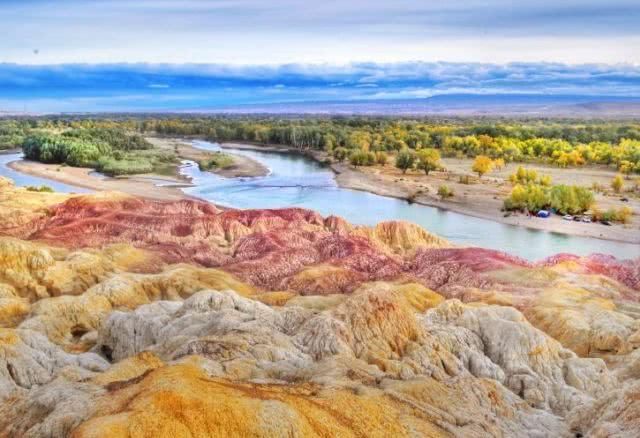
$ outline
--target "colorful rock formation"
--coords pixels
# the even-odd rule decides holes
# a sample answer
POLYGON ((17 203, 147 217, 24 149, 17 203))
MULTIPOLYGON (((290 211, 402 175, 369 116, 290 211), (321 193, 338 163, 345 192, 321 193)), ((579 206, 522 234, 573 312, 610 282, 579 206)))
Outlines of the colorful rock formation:
POLYGON ((410 223, 389 222, 373 227, 356 227, 337 217, 326 218, 302 209, 225 211, 199 201, 157 202, 115 194, 79 196, 26 192, 0 180, 0 288, 0 436, 60 437, 175 436, 633 436, 640 429, 640 289, 638 279, 640 260, 628 261, 597 255, 586 257, 560 255, 534 264, 499 251, 456 247, 410 223))

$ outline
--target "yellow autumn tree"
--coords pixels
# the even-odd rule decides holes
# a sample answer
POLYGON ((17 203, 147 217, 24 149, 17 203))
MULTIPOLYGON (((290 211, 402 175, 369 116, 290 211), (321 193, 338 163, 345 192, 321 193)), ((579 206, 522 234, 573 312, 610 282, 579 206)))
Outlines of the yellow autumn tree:
POLYGON ((478 155, 475 159, 472 166, 472 170, 477 173, 480 178, 484 175, 492 171, 494 166, 493 161, 489 157, 482 155, 478 155))

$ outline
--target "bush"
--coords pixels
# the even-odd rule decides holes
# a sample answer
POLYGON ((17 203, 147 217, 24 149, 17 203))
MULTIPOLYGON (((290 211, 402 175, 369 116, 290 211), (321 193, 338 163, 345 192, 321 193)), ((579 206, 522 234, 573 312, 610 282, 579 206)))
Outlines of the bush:
POLYGON ((549 200, 548 189, 542 186, 533 184, 523 185, 517 184, 512 190, 508 198, 504 202, 504 208, 510 211, 514 210, 536 212, 545 208, 549 205, 549 200))
POLYGON ((388 162, 388 156, 386 152, 382 151, 379 151, 375 153, 376 163, 383 166, 388 162))
POLYGON ((633 210, 626 206, 624 206, 617 210, 613 208, 611 208, 604 212, 594 208, 593 217, 596 221, 600 221, 619 222, 624 224, 629 223, 633 214, 633 210))
POLYGON ((229 155, 218 152, 213 156, 207 159, 199 161, 198 163, 200 170, 207 171, 213 169, 220 169, 228 167, 233 164, 233 159, 229 155))
POLYGON ((549 188, 539 184, 529 184, 525 185, 517 184, 512 190, 509 196, 504 202, 504 208, 507 210, 515 210, 536 212, 542 209, 553 208, 558 214, 580 214, 590 209, 594 202, 594 197, 592 192, 585 188, 576 186, 559 185, 549 188))
POLYGON ((352 152, 349 156, 349 160, 352 165, 357 166, 370 166, 376 163, 376 157, 374 153, 361 150, 357 150, 352 152))
POLYGON ((34 192, 44 192, 51 193, 55 191, 50 187, 45 185, 40 185, 42 186, 28 186, 27 185, 26 190, 34 192))
POLYGON ((576 186, 558 185, 551 188, 549 202, 551 207, 561 214, 580 214, 590 209, 594 202, 594 196, 592 192, 586 188, 576 186))
POLYGON ((395 166, 403 171, 404 174, 407 170, 413 167, 416 158, 413 152, 405 148, 406 149, 400 150, 396 156, 395 166))
POLYGON ((491 172, 494 167, 494 162, 488 156, 479 155, 475 159, 472 165, 472 170, 477 173, 480 178, 485 174, 491 172))
POLYGON ((443 200, 454 196, 454 192, 451 188, 446 185, 440 185, 437 192, 439 197, 443 200))
POLYGON ((624 186, 624 181, 622 176, 620 175, 616 175, 612 181, 611 186, 616 193, 620 193, 622 190, 624 186))
POLYGON ((334 149, 333 148, 332 155, 333 157, 340 162, 344 161, 349 155, 349 150, 343 147, 338 147, 334 149))
POLYGON ((435 149, 431 148, 420 149, 417 153, 417 158, 416 167, 419 169, 424 171, 427 176, 430 171, 436 170, 442 167, 441 165, 440 156, 439 152, 435 149))
POLYGON ((106 157, 98 160, 96 164, 96 168, 98 171, 110 176, 127 175, 149 173, 153 171, 153 166, 149 161, 143 160, 133 160, 129 159, 121 160, 117 160, 111 157, 106 157))

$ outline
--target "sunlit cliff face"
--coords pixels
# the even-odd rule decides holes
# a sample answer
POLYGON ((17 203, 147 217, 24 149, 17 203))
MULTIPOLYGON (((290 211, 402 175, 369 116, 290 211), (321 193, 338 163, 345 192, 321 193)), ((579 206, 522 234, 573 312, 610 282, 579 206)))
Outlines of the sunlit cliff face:
POLYGON ((199 201, 155 202, 114 194, 80 196, 27 192, 0 180, 0 348, 0 436, 303 436, 632 436, 640 427, 640 259, 625 261, 603 256, 579 257, 560 255, 532 264, 513 255, 476 248, 458 248, 410 223, 389 222, 373 227, 356 227, 337 217, 324 218, 311 211, 301 209, 224 211, 199 201))

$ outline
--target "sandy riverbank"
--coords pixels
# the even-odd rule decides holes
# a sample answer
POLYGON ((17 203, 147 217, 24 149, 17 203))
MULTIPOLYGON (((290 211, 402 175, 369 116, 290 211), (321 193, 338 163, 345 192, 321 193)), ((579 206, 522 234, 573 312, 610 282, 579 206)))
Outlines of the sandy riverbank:
MULTIPOLYGON (((444 159, 443 162, 450 172, 432 172, 428 177, 423 173, 415 171, 404 174, 392 165, 356 168, 346 163, 334 163, 329 166, 336 174, 336 180, 340 187, 365 191, 383 196, 405 199, 412 198, 415 203, 438 208, 505 224, 558 233, 638 244, 640 244, 640 200, 634 198, 623 204, 617 197, 596 195, 596 203, 604 210, 613 207, 618 208, 625 205, 631 207, 635 213, 631 224, 606 226, 598 223, 587 223, 567 221, 558 216, 543 219, 520 214, 504 217, 500 210, 504 199, 511 189, 511 185, 504 180, 517 169, 518 164, 512 164, 474 184, 459 184, 459 175, 474 175, 470 172, 471 160, 459 159, 444 159), (455 191, 453 199, 441 201, 437 194, 437 190, 440 185, 447 185, 455 191)), ((599 168, 561 169, 554 167, 538 165, 532 166, 526 165, 530 168, 534 167, 540 174, 550 174, 555 182, 590 186, 594 182, 606 186, 615 175, 614 170, 599 168)), ((300 153, 300 151, 280 146, 262 146, 250 144, 225 143, 221 146, 243 149, 268 150, 283 152, 294 151, 300 153)), ((324 152, 305 150, 304 154, 322 163, 327 157, 324 152)))
POLYGON ((150 199, 167 200, 176 200, 190 197, 179 189, 189 185, 184 179, 152 174, 116 178, 102 177, 91 175, 92 169, 63 166, 56 164, 46 164, 24 160, 10 162, 7 166, 14 170, 27 174, 53 180, 78 187, 82 187, 97 191, 117 191, 150 199), (160 182, 168 185, 155 185, 160 182))
MULTIPOLYGON (((190 181, 186 178, 179 174, 177 165, 173 176, 149 174, 114 177, 105 177, 93 174, 93 169, 64 166, 57 164, 47 164, 25 160, 21 160, 7 164, 11 169, 30 175, 46 178, 71 185, 97 191, 117 191, 150 199, 167 200, 177 200, 191 197, 183 192, 181 188, 191 186, 190 181)), ((180 158, 197 162, 212 157, 214 153, 195 148, 185 141, 178 139, 171 138, 149 137, 148 139, 156 148, 175 151, 180 158)), ((223 169, 211 170, 215 173, 225 177, 250 177, 267 175, 268 169, 264 165, 245 156, 234 154, 226 154, 232 157, 233 164, 223 169)))

